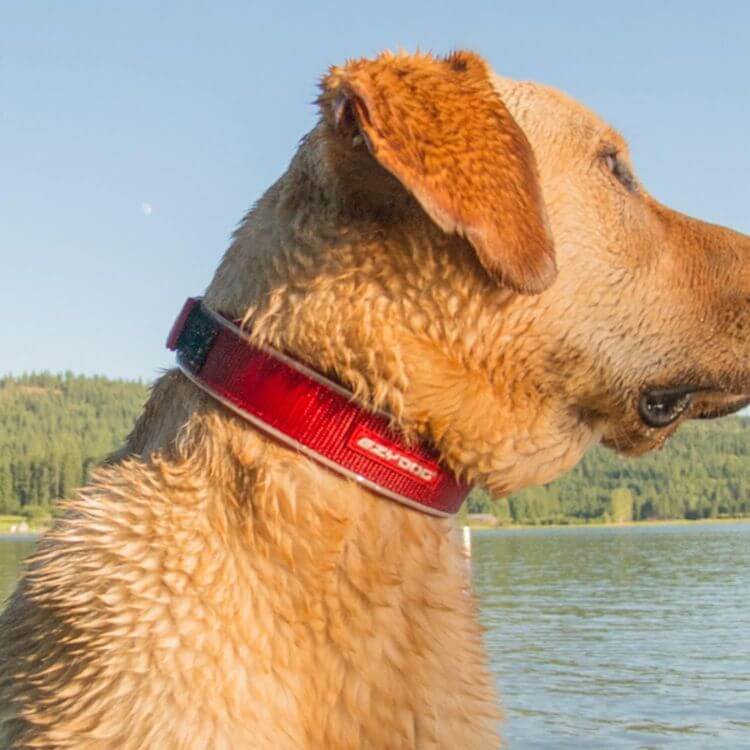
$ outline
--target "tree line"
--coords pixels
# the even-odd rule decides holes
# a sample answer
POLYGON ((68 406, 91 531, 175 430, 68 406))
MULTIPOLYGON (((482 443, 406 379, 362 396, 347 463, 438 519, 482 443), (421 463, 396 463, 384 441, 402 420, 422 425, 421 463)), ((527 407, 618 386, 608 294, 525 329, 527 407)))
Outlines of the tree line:
POLYGON ((695 421, 682 426, 662 450, 634 459, 625 458, 601 447, 591 450, 573 471, 546 486, 529 488, 503 499, 493 499, 484 490, 474 490, 467 504, 467 511, 473 513, 491 513, 502 523, 537 524, 582 523, 609 521, 726 518, 750 516, 750 417, 735 416, 713 421, 695 421))
MULTIPOLYGON (((637 459, 626 459, 602 448, 593 449, 574 470, 550 485, 526 489, 507 498, 493 498, 483 489, 473 490, 464 512, 493 514, 500 523, 538 524, 665 519, 692 519, 747 516, 750 512, 750 418, 730 417, 713 422, 696 422, 682 427, 664 450, 637 459)), ((92 467, 123 443, 147 397, 147 388, 143 383, 67 374, 44 373, 0 378, 0 513, 41 517, 50 514, 57 498, 69 497, 77 486, 84 484, 92 467)))
POLYGON ((67 372, 60 375, 45 373, 0 378, 0 513, 41 517, 49 514, 56 499, 70 496, 75 488, 85 483, 91 469, 120 444, 129 431, 147 396, 146 386, 141 383, 82 376, 67 372))

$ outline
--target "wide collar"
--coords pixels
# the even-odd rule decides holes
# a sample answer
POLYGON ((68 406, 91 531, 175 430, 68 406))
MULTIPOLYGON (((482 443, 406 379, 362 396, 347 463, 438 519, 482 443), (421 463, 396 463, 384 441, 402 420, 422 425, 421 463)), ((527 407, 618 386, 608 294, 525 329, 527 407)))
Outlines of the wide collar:
POLYGON ((390 427, 388 417, 381 413, 369 411, 357 403, 350 392, 285 354, 266 346, 255 345, 233 321, 207 308, 200 298, 188 298, 167 339, 167 347, 177 352, 177 365, 194 384, 265 433, 332 470, 361 484, 377 494, 432 515, 447 516, 457 512, 471 488, 442 466, 434 449, 425 443, 407 446, 402 437, 390 427))

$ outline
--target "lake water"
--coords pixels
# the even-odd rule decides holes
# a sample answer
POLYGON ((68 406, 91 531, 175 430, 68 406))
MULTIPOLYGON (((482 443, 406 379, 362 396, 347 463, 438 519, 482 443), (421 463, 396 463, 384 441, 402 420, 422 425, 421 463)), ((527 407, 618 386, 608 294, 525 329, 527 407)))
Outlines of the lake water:
MULTIPOLYGON (((750 748, 750 523, 474 532, 472 566, 475 586, 481 601, 487 644, 506 714, 503 733, 510 748, 563 750, 661 748, 735 750, 750 748)), ((33 540, 0 537, 0 598, 12 587, 20 560, 33 549, 33 540)))

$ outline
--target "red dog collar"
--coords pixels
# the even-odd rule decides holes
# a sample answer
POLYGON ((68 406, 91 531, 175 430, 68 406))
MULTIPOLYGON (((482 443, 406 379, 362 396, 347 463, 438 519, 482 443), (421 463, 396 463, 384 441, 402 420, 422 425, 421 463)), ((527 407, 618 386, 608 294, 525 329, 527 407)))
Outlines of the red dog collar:
POLYGON ((424 445, 405 448, 402 440, 389 426, 387 416, 367 411, 355 403, 350 392, 284 354, 269 347, 254 345, 232 321, 208 309, 199 298, 188 298, 167 339, 167 348, 177 351, 178 366, 193 383, 264 432, 331 469, 362 484, 374 492, 429 514, 446 516, 457 513, 470 488, 439 464, 435 451, 424 445))

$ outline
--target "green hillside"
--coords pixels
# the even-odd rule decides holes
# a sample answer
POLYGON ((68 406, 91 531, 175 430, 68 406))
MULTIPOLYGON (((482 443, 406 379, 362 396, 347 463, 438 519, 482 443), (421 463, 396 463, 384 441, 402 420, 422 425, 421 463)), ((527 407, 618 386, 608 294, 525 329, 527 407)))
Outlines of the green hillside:
POLYGON ((750 419, 746 417, 728 417, 721 420, 690 423, 681 427, 677 435, 668 442, 665 448, 637 459, 627 459, 603 448, 593 449, 574 470, 550 485, 527 489, 504 500, 492 501, 485 492, 475 491, 469 502, 469 512, 492 512, 502 522, 527 523, 552 523, 672 519, 690 519, 750 516, 750 419))
MULTIPOLYGON (((750 515, 750 418, 734 417, 718 421, 693 423, 684 427, 664 450, 639 459, 624 459, 604 449, 594 449, 574 471, 549 486, 525 490, 507 499, 493 500, 485 492, 476 489, 466 507, 469 512, 491 513, 506 523, 570 523, 609 520, 727 517, 750 515)), ((48 514, 56 498, 68 496, 74 488, 84 482, 91 467, 122 443, 147 397, 147 387, 140 383, 66 374, 62 375, 41 374, 0 378, 0 514, 21 514, 36 518, 48 514)))
POLYGON ((31 517, 47 515, 55 499, 69 495, 73 489, 83 483, 90 469, 121 443, 129 431, 147 396, 147 388, 141 383, 111 380, 101 377, 87 377, 70 374, 58 375, 44 374, 0 378, 0 513, 11 514, 20 512, 31 517))

